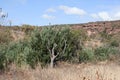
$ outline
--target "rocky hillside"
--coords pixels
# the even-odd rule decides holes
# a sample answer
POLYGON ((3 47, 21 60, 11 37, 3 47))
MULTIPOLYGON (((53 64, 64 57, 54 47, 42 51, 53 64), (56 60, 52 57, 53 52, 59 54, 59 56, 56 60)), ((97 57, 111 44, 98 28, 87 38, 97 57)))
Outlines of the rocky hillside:
POLYGON ((87 30, 87 31, 89 35, 94 34, 101 32, 105 30, 108 34, 112 34, 119 33, 120 31, 120 20, 116 20, 118 21, 104 21, 92 22, 81 24, 73 24, 71 25, 73 29, 78 29, 82 28, 86 30, 87 30))
MULTIPOLYGON (((88 32, 95 33, 101 32, 105 30, 106 30, 106 32, 110 34, 115 33, 119 33, 120 31, 120 20, 115 20, 117 21, 102 21, 92 22, 77 24, 67 24, 73 28, 71 29, 84 29, 88 31, 88 32)), ((8 28, 10 29, 17 30, 26 31, 33 30, 35 26, 27 25, 21 25, 23 26, 18 27, 20 26, 14 26, 8 28)), ((0 26, 0 30, 3 29, 5 28, 2 26, 0 26)), ((63 25, 53 25, 56 26, 65 26, 63 25)), ((42 25, 40 28, 43 27, 42 25)))
MULTIPOLYGON (((79 24, 66 24, 68 25, 73 29, 84 29, 87 33, 88 37, 89 36, 96 34, 100 34, 98 33, 105 31, 105 33, 110 34, 115 34, 120 33, 120 20, 116 20, 118 21, 103 21, 91 22, 79 24)), ((34 30, 35 26, 27 25, 23 25, 21 26, 11 26, 13 27, 5 26, 0 26, 0 31, 1 33, 7 30, 7 32, 10 32, 11 33, 11 37, 15 38, 13 39, 16 40, 18 39, 21 38, 21 35, 23 40, 23 37, 24 33, 27 33, 33 30, 34 30)), ((53 26, 63 27, 66 25, 54 25, 53 26)), ((43 26, 40 27, 40 28, 41 29, 43 26)), ((38 27, 37 25, 36 27, 38 27)))

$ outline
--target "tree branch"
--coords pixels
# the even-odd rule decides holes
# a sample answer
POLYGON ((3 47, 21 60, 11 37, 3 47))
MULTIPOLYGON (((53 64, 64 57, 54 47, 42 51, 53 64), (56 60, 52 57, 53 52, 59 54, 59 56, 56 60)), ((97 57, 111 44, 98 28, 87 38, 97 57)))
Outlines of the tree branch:
POLYGON ((53 57, 52 52, 47 45, 47 48, 50 54, 50 57, 53 57))
POLYGON ((63 51, 64 54, 65 52, 65 51, 67 43, 66 44, 67 40, 64 40, 65 44, 63 51))
POLYGON ((54 52, 56 46, 57 48, 57 44, 55 42, 52 49, 52 55, 54 55, 54 52))
POLYGON ((58 52, 56 56, 55 54, 55 58, 61 53, 58 52))

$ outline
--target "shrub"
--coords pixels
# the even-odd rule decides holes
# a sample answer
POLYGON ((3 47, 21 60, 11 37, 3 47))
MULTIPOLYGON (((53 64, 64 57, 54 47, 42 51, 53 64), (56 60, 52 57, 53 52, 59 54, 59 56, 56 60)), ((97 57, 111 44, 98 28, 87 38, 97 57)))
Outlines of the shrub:
POLYGON ((100 32, 101 37, 103 42, 109 42, 111 40, 112 36, 111 34, 108 34, 107 29, 106 27, 102 32, 100 32))
POLYGON ((14 63, 19 66, 20 66, 25 63, 26 63, 26 57, 28 53, 27 51, 29 51, 25 49, 27 49, 27 43, 23 42, 16 42, 18 43, 13 42, 15 43, 10 43, 6 49, 6 54, 7 62, 10 63, 14 63))
POLYGON ((68 61, 72 59, 72 58, 75 54, 74 55, 76 45, 79 45, 74 43, 76 43, 75 38, 73 38, 73 34, 70 31, 70 29, 66 28, 61 27, 63 28, 52 27, 48 28, 49 27, 45 28, 44 28, 40 31, 37 30, 33 32, 32 36, 31 34, 31 39, 30 41, 31 47, 33 51, 33 53, 31 53, 28 55, 28 59, 27 59, 29 63, 30 64, 34 62, 41 62, 41 64, 46 64, 50 63, 51 60, 54 55, 55 59, 54 61, 57 60, 68 61), (29 58, 34 58, 32 59, 29 58))
POLYGON ((11 63, 13 63, 19 66, 23 65, 24 64, 28 64, 33 68, 35 68, 36 65, 40 63, 42 66, 47 64, 50 63, 52 57, 55 56, 56 56, 54 62, 58 60, 65 61, 72 61, 73 57, 76 57, 75 51, 76 51, 78 43, 77 39, 78 38, 73 36, 75 35, 71 33, 70 29, 66 28, 59 28, 59 29, 55 27, 52 27, 48 28, 43 28, 42 31, 36 30, 31 34, 30 39, 22 41, 14 42, 9 43, 3 51, 5 52, 0 55, 5 58, 1 58, 0 62, 1 61, 0 65, 3 67, 4 61, 6 61, 6 63, 7 65, 11 63), (6 59, 4 60, 1 59, 6 59))
POLYGON ((111 55, 114 56, 118 55, 119 53, 119 52, 118 48, 114 47, 105 46, 97 48, 96 47, 95 52, 96 60, 101 60, 99 61, 109 59, 111 55))
POLYGON ((6 49, 5 51, 5 46, 1 45, 0 46, 0 70, 1 70, 5 69, 6 65, 6 60, 5 53, 6 49))
POLYGON ((105 47, 100 47, 95 49, 95 53, 96 59, 102 61, 100 60, 104 60, 108 58, 108 52, 109 48, 104 46, 105 47))
POLYGON ((119 47, 119 42, 115 40, 113 40, 110 44, 110 46, 115 47, 119 47))
POLYGON ((79 61, 82 62, 93 61, 95 57, 94 56, 94 51, 92 49, 86 48, 81 51, 80 52, 79 57, 79 61))

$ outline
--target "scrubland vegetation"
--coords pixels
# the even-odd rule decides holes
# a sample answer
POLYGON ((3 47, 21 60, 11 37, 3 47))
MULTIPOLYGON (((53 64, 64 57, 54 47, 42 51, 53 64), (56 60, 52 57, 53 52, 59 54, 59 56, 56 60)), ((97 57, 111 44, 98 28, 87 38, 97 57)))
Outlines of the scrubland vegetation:
MULTIPOLYGON (((116 76, 112 77, 107 76, 107 78, 102 76, 109 74, 107 75, 113 75, 110 73, 102 73, 97 70, 100 67, 95 64, 106 61, 115 61, 120 64, 119 56, 120 58, 120 33, 114 34, 108 34, 105 30, 97 34, 90 36, 87 35, 87 31, 83 29, 71 29, 71 27, 67 26, 58 27, 60 26, 47 27, 34 27, 27 25, 28 26, 24 25, 21 27, 15 27, 11 28, 5 27, 1 27, 0 32, 0 73, 1 79, 5 80, 9 80, 9 76, 8 78, 4 78, 5 74, 9 74, 8 71, 9 73, 12 69, 15 74, 19 73, 22 78, 19 78, 19 74, 15 80, 19 80, 23 79, 24 80, 29 80, 26 78, 30 76, 30 80, 119 80, 117 79, 113 79, 117 77, 116 76), (92 68, 90 64, 88 71, 89 72, 95 67, 96 71, 94 69, 92 74, 90 72, 91 76, 86 72, 82 74, 81 72, 83 72, 87 70, 85 69, 79 68, 76 66, 83 67, 83 65, 81 66, 79 65, 83 64, 83 63, 87 65, 88 63, 93 64, 92 68), (93 45, 95 44, 93 44, 95 41, 99 41, 101 43, 93 45), (68 64, 67 67, 60 67, 63 65, 68 64), (23 36, 18 38, 17 38, 18 34, 23 36), (27 76, 27 77, 21 75, 23 74, 27 76), (18 39, 15 40, 15 37, 18 39), (66 64, 61 64, 64 63, 66 64)), ((110 69, 107 71, 111 71, 111 67, 110 69)), ((13 80, 13 78, 10 78, 10 80, 13 80)), ((11 75, 15 75, 13 74, 11 73, 11 75)))

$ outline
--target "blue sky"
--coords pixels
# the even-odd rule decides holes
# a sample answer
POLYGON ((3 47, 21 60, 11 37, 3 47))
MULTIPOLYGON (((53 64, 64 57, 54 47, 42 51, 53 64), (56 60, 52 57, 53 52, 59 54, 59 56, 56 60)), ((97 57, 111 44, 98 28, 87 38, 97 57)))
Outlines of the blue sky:
MULTIPOLYGON (((12 21, 12 25, 20 25, 24 24, 37 25, 48 25, 49 23, 54 24, 68 24, 79 23, 83 23, 95 21, 115 20, 119 20, 120 18, 120 0, 0 0, 0 9, 1 7, 3 9, 3 13, 8 13, 8 17, 7 20, 10 21, 8 20, 12 21)), ((2 15, 0 12, 0 16, 2 15)))

